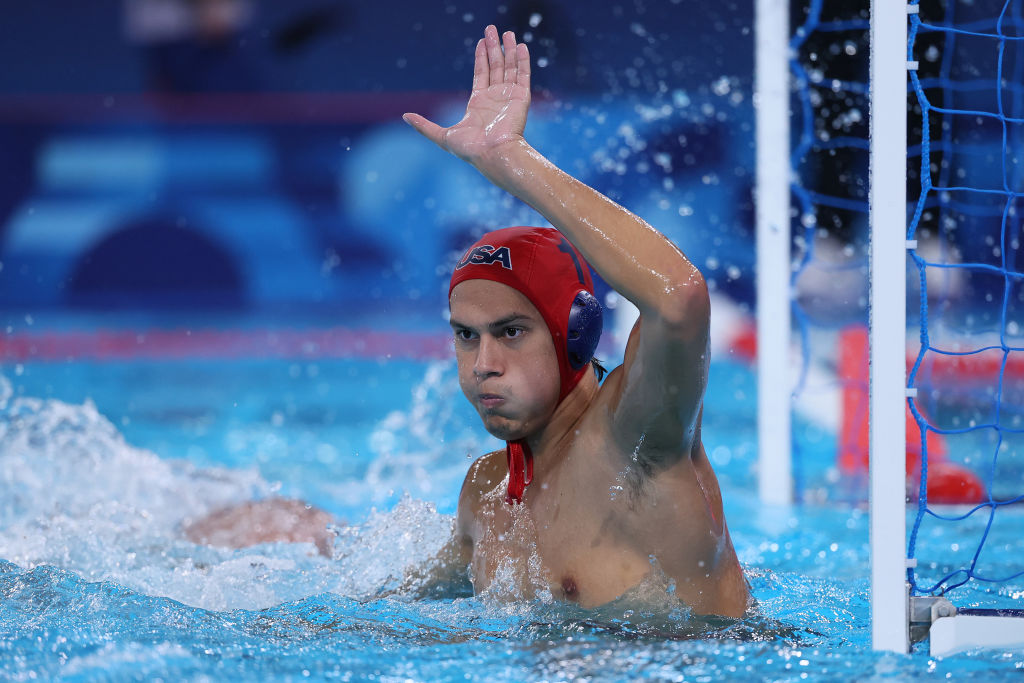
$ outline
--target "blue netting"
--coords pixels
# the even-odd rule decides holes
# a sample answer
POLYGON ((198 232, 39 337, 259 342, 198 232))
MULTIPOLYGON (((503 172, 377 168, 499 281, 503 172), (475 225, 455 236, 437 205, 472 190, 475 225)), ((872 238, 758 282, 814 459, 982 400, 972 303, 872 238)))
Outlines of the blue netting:
MULTIPOLYGON (((1024 532, 1024 445, 1024 257, 1021 253, 1021 198, 1024 186, 1024 2, 960 3, 926 2, 910 20, 908 59, 920 63, 908 86, 908 238, 918 242, 908 269, 909 325, 920 327, 920 343, 908 378, 918 397, 908 400, 912 421, 908 425, 908 497, 915 502, 907 554, 919 563, 907 573, 914 593, 942 593, 959 586, 958 606, 987 606, 1024 597, 1024 532), (940 477, 952 466, 980 478, 981 504, 955 507, 939 503, 940 477)), ((868 3, 813 0, 801 10, 791 48, 796 139, 792 155, 794 212, 793 316, 801 344, 801 370, 794 396, 836 390, 837 379, 814 380, 816 366, 837 367, 839 328, 867 325, 866 288, 837 297, 832 280, 859 288, 858 273, 867 274, 868 150, 868 3)), ((852 472, 839 470, 838 487, 822 464, 810 461, 798 448, 793 455, 799 497, 865 500, 867 480, 847 481, 852 472)), ((864 398, 854 417, 867 414, 866 360, 862 377, 840 376, 841 390, 857 392, 864 398)), ((861 445, 838 444, 837 456, 861 445)))
POLYGON ((1024 566, 1005 558, 1019 552, 1021 510, 1014 505, 1024 500, 1024 422, 1022 399, 1024 337, 1020 322, 1024 304, 1019 201, 1024 187, 1024 50, 1024 18, 1021 4, 1008 1, 993 9, 949 2, 940 6, 920 5, 920 14, 911 14, 907 58, 921 65, 910 73, 913 101, 910 135, 920 134, 920 144, 913 147, 921 162, 911 178, 911 197, 916 195, 906 237, 919 243, 910 253, 920 284, 920 347, 907 382, 919 392, 908 403, 920 432, 907 437, 920 439, 921 457, 918 503, 908 546, 908 557, 919 559, 917 568, 907 570, 913 593, 939 594, 973 581, 973 603, 982 604, 981 594, 1019 600, 1024 566), (929 464, 935 465, 934 441, 928 435, 940 435, 949 450, 981 477, 984 491, 980 504, 956 509, 930 503, 929 464), (957 524, 956 536, 944 535, 943 529, 957 524))
MULTIPOLYGON (((837 382, 813 371, 815 367, 834 365, 834 337, 842 327, 867 324, 867 222, 868 116, 868 4, 814 0, 799 9, 805 14, 793 22, 797 27, 790 42, 790 67, 794 88, 795 143, 791 154, 794 225, 794 259, 792 277, 792 314, 800 345, 800 370, 793 393, 798 402, 814 403, 821 394, 835 394, 837 382)), ((793 459, 797 499, 861 498, 866 490, 866 477, 841 489, 828 485, 835 480, 835 456, 828 462, 817 461, 802 445, 815 440, 795 438, 793 459)), ((814 424, 805 424, 798 416, 793 428, 814 431, 814 424)), ((866 381, 862 393, 867 396, 866 381)))

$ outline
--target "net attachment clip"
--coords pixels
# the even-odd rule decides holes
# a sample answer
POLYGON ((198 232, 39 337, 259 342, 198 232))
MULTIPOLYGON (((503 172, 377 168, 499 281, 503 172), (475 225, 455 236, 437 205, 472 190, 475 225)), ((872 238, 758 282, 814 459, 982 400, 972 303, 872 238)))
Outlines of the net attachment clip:
POLYGON ((928 636, 931 625, 938 619, 955 616, 957 612, 956 607, 946 598, 939 596, 916 596, 909 598, 909 621, 910 639, 912 644, 920 642, 928 636))

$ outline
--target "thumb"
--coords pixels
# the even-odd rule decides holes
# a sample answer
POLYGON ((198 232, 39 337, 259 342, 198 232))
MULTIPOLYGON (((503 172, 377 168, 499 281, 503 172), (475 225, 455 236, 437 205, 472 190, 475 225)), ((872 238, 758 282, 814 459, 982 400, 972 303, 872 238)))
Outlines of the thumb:
POLYGON ((402 116, 404 121, 414 128, 419 133, 436 144, 443 147, 444 131, 445 129, 422 116, 414 113, 407 113, 402 116))

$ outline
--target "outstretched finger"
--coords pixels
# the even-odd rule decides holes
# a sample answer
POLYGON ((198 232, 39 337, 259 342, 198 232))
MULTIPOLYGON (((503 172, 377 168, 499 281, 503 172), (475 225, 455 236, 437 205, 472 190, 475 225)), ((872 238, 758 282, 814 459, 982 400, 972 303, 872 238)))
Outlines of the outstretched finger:
POLYGON ((521 43, 516 46, 515 56, 517 64, 517 75, 516 80, 517 84, 528 89, 530 88, 531 70, 529 50, 525 43, 521 43))
POLYGON ((485 41, 482 39, 477 42, 475 51, 474 68, 474 73, 472 87, 473 92, 483 89, 486 89, 489 84, 488 63, 485 45, 485 41))
POLYGON ((413 113, 407 113, 403 115, 403 120, 414 128, 418 132, 436 144, 443 147, 444 135, 444 128, 430 121, 421 115, 413 113))
POLYGON ((517 76, 516 40, 513 31, 506 31, 503 35, 502 40, 503 44, 504 64, 503 82, 511 84, 516 82, 517 76))
POLYGON ((503 78, 504 64, 504 59, 496 27, 490 24, 485 30, 485 39, 486 49, 489 65, 489 84, 494 85, 500 84, 503 78))

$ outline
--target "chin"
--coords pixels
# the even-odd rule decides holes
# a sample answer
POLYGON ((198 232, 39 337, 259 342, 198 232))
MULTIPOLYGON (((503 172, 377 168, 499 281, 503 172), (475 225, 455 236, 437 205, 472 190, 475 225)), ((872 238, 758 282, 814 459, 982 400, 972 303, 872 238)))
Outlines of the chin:
POLYGON ((500 440, 511 441, 525 437, 526 433, 521 424, 510 421, 506 418, 495 416, 482 416, 483 425, 487 432, 500 440))

